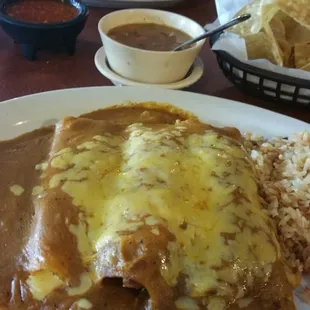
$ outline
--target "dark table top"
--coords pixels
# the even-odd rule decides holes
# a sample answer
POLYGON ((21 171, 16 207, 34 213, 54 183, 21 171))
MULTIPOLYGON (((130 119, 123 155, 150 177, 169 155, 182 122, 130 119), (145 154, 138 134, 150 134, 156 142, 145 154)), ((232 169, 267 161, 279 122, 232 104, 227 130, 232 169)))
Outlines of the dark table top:
MULTIPOLYGON (((76 55, 72 56, 62 53, 44 51, 40 52, 37 60, 33 62, 27 60, 22 56, 20 48, 0 29, 0 101, 34 93, 51 90, 77 87, 96 86, 107 86, 113 84, 98 72, 94 64, 94 56, 96 52, 102 45, 100 39, 97 28, 98 22, 102 16, 112 11, 111 9, 91 8, 88 20, 85 28, 78 39, 76 55)), ((269 102, 254 98, 242 93, 233 86, 224 76, 219 68, 214 54, 206 43, 201 52, 200 56, 203 60, 205 69, 203 77, 195 84, 186 90, 240 101, 288 115, 310 123, 310 108, 298 106, 269 102)), ((170 10, 189 17, 204 25, 213 21, 216 17, 216 13, 214 0, 186 0, 183 3, 170 10)))

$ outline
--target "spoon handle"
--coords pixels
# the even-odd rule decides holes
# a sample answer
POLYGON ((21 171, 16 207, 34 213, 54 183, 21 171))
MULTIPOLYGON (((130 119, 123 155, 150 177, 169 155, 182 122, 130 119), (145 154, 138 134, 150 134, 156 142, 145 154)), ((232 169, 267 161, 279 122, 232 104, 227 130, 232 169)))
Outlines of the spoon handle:
POLYGON ((196 42, 206 38, 224 30, 249 19, 252 16, 249 14, 243 14, 245 15, 241 15, 234 18, 230 21, 220 26, 197 37, 187 41, 176 47, 176 48, 172 50, 175 51, 183 50, 185 46, 191 45, 196 42))

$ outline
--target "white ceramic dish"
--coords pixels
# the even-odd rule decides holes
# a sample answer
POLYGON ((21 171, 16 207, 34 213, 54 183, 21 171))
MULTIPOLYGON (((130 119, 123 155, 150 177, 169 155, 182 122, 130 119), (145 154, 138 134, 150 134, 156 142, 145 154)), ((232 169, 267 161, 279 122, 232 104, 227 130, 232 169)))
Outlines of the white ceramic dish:
MULTIPOLYGON (((38 128, 43 125, 47 125, 52 124, 66 116, 77 116, 83 113, 97 109, 121 103, 132 102, 153 101, 165 103, 170 103, 192 112, 199 116, 201 120, 217 126, 236 126, 242 131, 250 131, 267 136, 286 136, 294 132, 301 130, 310 130, 310 125, 304 122, 266 110, 238 102, 194 93, 179 91, 174 91, 156 88, 126 87, 121 89, 116 87, 92 87, 90 88, 81 88, 62 90, 36 94, 7 101, 0 103, 0 139, 8 139, 31 130, 38 128)), ((297 298, 295 298, 297 310, 310 310, 310 307, 297 298)), ((307 282, 309 286, 310 281, 307 282)))
POLYGON ((200 41, 190 48, 176 52, 171 51, 165 52, 160 52, 144 50, 131 47, 124 45, 110 38, 107 34, 111 29, 124 24, 141 23, 150 23, 163 24, 180 30, 187 33, 193 38, 204 33, 204 28, 194 21, 181 15, 165 11, 148 9, 127 9, 113 12, 105 16, 99 21, 98 28, 109 63, 113 71, 125 78, 138 82, 150 84, 165 84, 174 82, 183 79, 189 70, 203 45, 205 40, 200 41))
POLYGON ((192 66, 187 74, 184 79, 179 81, 166 84, 147 84, 130 80, 123 77, 114 72, 111 68, 106 57, 105 51, 102 46, 96 53, 94 58, 95 64, 100 73, 106 77, 111 80, 112 83, 116 86, 140 86, 159 87, 169 89, 182 89, 188 87, 198 81, 201 77, 203 73, 203 68, 204 70, 203 64, 200 58, 196 58, 192 66))
POLYGON ((25 132, 39 127, 43 124, 51 124, 64 117, 69 115, 76 116, 89 111, 120 103, 130 102, 152 101, 170 103, 191 111, 198 115, 202 120, 210 123, 216 126, 235 126, 242 131, 250 131, 267 136, 274 136, 279 135, 286 136, 291 133, 299 130, 310 129, 310 125, 306 123, 280 114, 242 103, 205 95, 197 94, 189 92, 167 90, 158 88, 142 87, 129 87, 119 88, 111 86, 112 87, 95 87, 70 89, 41 93, 5 101, 0 103, 0 139, 10 138, 25 132))

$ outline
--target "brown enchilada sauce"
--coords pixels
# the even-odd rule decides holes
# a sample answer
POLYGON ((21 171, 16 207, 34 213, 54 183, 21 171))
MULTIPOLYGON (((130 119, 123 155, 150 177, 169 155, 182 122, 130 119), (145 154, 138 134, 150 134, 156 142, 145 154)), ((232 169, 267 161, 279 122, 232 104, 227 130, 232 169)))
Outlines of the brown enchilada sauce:
MULTIPOLYGON (((56 258, 58 268, 63 268, 62 272, 70 274, 73 287, 79 281, 73 276, 81 272, 81 264, 79 256, 76 252, 77 244, 72 234, 68 234, 66 223, 75 222, 78 216, 69 199, 66 195, 60 195, 58 191, 48 193, 47 197, 33 198, 32 192, 33 188, 40 180, 40 173, 35 168, 37 164, 44 161, 53 147, 54 135, 54 127, 40 129, 11 140, 0 142, 0 300, 0 309, 68 309, 75 310, 82 309, 75 304, 78 299, 85 298, 91 303, 92 309, 121 310, 143 310, 150 309, 149 297, 145 289, 135 281, 135 277, 146 286, 151 296, 163 296, 157 303, 159 310, 174 309, 174 305, 165 303, 169 296, 178 293, 174 288, 169 287, 163 292, 164 285, 158 274, 157 259, 151 260, 153 254, 155 258, 158 251, 164 248, 171 237, 168 232, 162 230, 159 237, 151 236, 143 227, 132 237, 124 238, 123 255, 129 261, 134 259, 136 254, 145 252, 149 256, 148 260, 140 260, 132 266, 133 281, 124 287, 124 283, 121 279, 113 278, 106 278, 82 295, 69 297, 66 291, 59 289, 55 290, 41 301, 35 300, 29 290, 26 280, 29 275, 27 271, 30 264, 35 264, 33 257, 36 252, 38 244, 31 234, 37 217, 41 217, 42 229, 49 233, 42 234, 45 246, 43 256, 51 261, 50 266, 56 258), (17 184, 25 191, 19 195, 13 194, 9 187, 17 184), (49 203, 43 215, 40 205, 41 201, 49 203)), ((275 263, 269 283, 257 283, 253 291, 248 293, 256 299, 249 306, 242 309, 263 310, 272 309, 291 310, 296 309, 290 297, 292 293, 292 287, 287 283, 282 263, 275 263), (281 296, 280 300, 274 297, 281 296)), ((88 113, 85 118, 105 121, 104 125, 113 128, 135 122, 173 124, 176 119, 186 119, 186 115, 169 113, 165 110, 140 108, 123 108, 88 113)), ((89 125, 88 121, 80 120, 72 130, 88 132, 91 136, 97 129, 89 125)), ((238 132, 228 128, 220 133, 227 133, 238 138, 238 132)), ((70 143, 72 137, 64 135, 62 143, 70 143)), ((234 310, 241 309, 235 305, 231 305, 227 309, 234 310)), ((117 274, 117 270, 111 270, 111 276, 117 274)), ((80 139, 77 134, 74 139, 80 139)), ((103 261, 105 256, 102 252, 103 261)))
POLYGON ((128 46, 145 50, 156 51, 171 51, 179 45, 183 43, 188 40, 192 39, 189 35, 184 32, 174 28, 164 25, 157 24, 151 23, 137 23, 133 24, 127 24, 115 27, 110 30, 107 35, 118 42, 128 46))

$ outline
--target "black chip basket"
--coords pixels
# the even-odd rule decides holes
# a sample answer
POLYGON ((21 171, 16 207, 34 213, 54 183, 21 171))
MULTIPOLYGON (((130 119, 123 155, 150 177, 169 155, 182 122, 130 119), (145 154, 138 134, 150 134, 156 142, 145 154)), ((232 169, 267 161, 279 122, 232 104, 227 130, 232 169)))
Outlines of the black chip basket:
MULTIPOLYGON (((226 52, 215 50, 214 53, 216 54, 218 63, 225 76, 242 91, 252 96, 258 97, 262 99, 274 101, 281 103, 301 104, 310 108, 310 80, 292 77, 262 69, 253 66, 242 62, 226 52)), ((215 34, 210 39, 211 48, 218 38, 219 38, 220 34, 215 34)))

